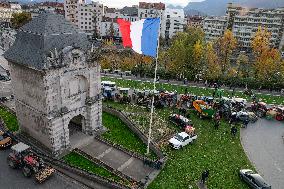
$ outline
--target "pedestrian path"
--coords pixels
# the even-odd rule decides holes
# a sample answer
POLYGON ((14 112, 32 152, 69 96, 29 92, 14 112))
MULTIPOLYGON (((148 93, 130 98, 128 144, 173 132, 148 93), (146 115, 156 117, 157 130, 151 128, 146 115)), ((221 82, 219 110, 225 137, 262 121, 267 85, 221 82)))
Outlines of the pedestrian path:
POLYGON ((95 158, 100 160, 104 163, 124 174, 132 178, 137 181, 141 181, 141 180, 146 178, 149 174, 156 170, 145 165, 144 164, 142 160, 132 156, 114 147, 100 141, 96 139, 94 139, 90 144, 81 148, 80 149, 80 150, 89 155, 95 158))

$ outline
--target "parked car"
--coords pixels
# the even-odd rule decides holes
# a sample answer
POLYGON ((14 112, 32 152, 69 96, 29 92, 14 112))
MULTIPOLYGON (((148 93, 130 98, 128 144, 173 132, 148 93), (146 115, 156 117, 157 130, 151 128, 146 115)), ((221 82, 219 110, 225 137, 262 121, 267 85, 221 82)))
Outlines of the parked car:
POLYGON ((10 77, 6 75, 1 75, 0 73, 0 81, 10 81, 12 79, 10 77))
POLYGON ((190 120, 183 116, 178 114, 172 114, 169 116, 169 120, 176 125, 182 128, 184 128, 189 125, 191 125, 191 120, 190 120))
POLYGON ((171 146, 175 149, 179 149, 189 144, 189 143, 193 143, 193 141, 197 139, 197 135, 196 134, 194 135, 190 135, 185 132, 182 132, 177 134, 169 140, 169 142, 170 146, 171 146))
POLYGON ((12 140, 10 136, 6 133, 4 131, 0 130, 0 148, 4 148, 8 147, 12 145, 12 140))
POLYGON ((239 173, 242 180, 244 180, 251 188, 256 189, 271 189, 271 187, 260 175, 249 169, 241 169, 239 173))
POLYGON ((234 112, 231 114, 230 123, 235 122, 245 122, 243 121, 247 120, 252 123, 255 123, 258 119, 258 118, 254 112, 242 111, 238 111, 240 112, 234 112))

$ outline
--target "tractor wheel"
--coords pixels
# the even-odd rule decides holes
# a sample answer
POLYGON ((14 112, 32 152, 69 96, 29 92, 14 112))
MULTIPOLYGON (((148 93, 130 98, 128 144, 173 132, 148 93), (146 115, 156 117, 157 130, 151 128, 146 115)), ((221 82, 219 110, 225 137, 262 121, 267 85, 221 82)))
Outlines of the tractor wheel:
POLYGON ((7 162, 10 168, 11 166, 12 169, 16 169, 17 167, 16 161, 15 163, 11 158, 7 158, 7 162))
POLYGON ((282 121, 284 118, 282 115, 276 115, 276 120, 278 121, 282 121))
POLYGON ((32 174, 32 172, 30 168, 26 166, 24 168, 23 166, 22 172, 25 177, 30 177, 32 174))

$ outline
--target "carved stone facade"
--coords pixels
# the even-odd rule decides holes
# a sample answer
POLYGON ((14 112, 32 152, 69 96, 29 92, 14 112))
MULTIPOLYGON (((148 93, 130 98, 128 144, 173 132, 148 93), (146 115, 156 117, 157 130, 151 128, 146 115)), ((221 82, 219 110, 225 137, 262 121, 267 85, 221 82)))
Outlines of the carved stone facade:
MULTIPOLYGON (((89 135, 93 135, 98 130, 102 127, 102 103, 100 93, 101 90, 100 67, 96 62, 94 48, 85 40, 82 41, 86 44, 75 44, 66 40, 65 46, 49 45, 53 47, 45 51, 42 62, 30 64, 33 61, 25 62, 20 62, 18 59, 14 58, 18 42, 22 38, 17 38, 15 44, 5 55, 10 64, 11 70, 11 76, 16 102, 16 111, 21 130, 27 133, 47 147, 55 154, 59 154, 70 147, 69 126, 70 120, 75 117, 80 115, 82 118, 82 132, 89 135)), ((26 57, 32 59, 33 54, 27 55, 23 53, 26 57)), ((51 12, 46 16, 55 17, 51 12)), ((28 51, 29 45, 24 49, 28 51)), ((60 33, 68 33, 66 30, 60 33)), ((83 36, 76 36, 86 38, 82 33, 83 36)))

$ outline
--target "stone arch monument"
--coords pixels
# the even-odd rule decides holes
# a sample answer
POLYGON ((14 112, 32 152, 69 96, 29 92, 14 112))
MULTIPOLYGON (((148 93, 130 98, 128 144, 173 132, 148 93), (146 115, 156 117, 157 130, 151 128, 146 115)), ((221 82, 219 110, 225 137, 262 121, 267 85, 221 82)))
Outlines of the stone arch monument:
POLYGON ((100 78, 100 67, 97 63, 95 58, 93 45, 88 41, 86 34, 79 32, 77 28, 67 21, 63 16, 52 13, 43 13, 24 26, 18 31, 14 45, 4 55, 9 62, 11 69, 12 84, 16 101, 16 112, 21 131, 25 132, 51 150, 54 154, 59 154, 70 147, 70 138, 69 123, 75 117, 80 115, 82 122, 82 132, 89 135, 93 135, 96 131, 102 127, 102 104, 100 94, 101 89, 100 78))

